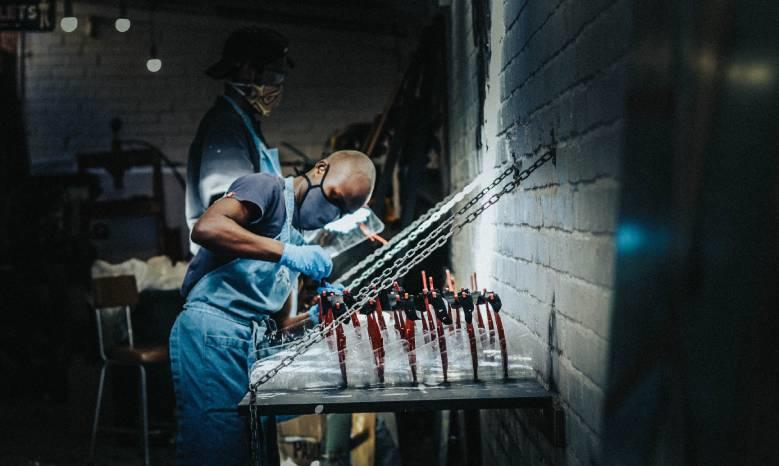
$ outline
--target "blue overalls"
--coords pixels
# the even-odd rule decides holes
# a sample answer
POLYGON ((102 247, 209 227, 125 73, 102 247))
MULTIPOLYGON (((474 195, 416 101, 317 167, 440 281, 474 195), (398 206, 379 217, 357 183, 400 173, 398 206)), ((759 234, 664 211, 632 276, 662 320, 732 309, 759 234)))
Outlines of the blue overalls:
MULTIPOLYGON (((254 361, 271 354, 272 350, 265 335, 269 327, 274 328, 276 323, 269 316, 281 310, 299 275, 278 263, 258 260, 236 259, 204 275, 188 294, 184 309, 175 322, 170 338, 170 358, 178 412, 177 465, 230 465, 247 464, 249 457, 249 438, 246 421, 238 415, 237 404, 247 391, 249 380, 249 371, 254 361)), ((302 235, 291 226, 295 201, 291 176, 285 180, 284 195, 286 210, 286 220, 281 232, 275 239, 286 243, 303 244, 302 235)))

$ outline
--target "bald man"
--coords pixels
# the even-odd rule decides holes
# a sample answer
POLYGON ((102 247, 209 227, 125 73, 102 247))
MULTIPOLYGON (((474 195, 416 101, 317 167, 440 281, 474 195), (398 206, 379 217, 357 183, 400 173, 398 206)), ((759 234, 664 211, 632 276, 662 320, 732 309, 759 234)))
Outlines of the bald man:
MULTIPOLYGON (((326 278, 332 270, 332 262, 321 247, 304 245, 300 230, 317 229, 347 213, 352 213, 366 204, 372 192, 375 180, 375 169, 369 158, 358 151, 339 151, 318 162, 313 169, 297 177, 282 178, 264 173, 248 175, 237 179, 222 198, 211 205, 194 225, 190 238, 202 247, 190 265, 182 287, 186 303, 173 328, 170 339, 170 356, 178 411, 177 464, 246 464, 249 447, 245 422, 238 416, 236 405, 247 390, 249 370, 253 362, 273 353, 265 334, 309 317, 305 315, 291 319, 284 305, 300 273, 317 280, 326 278)), ((264 451, 268 454, 276 450, 272 438, 264 451)))

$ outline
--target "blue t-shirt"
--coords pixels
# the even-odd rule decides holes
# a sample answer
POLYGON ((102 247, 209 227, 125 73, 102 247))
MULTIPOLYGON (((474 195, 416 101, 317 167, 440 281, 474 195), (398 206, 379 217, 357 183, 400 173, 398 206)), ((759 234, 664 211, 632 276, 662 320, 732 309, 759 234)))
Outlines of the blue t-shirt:
MULTIPOLYGON (((286 208, 284 196, 284 179, 267 173, 258 173, 240 177, 231 184, 224 196, 232 198, 248 205, 253 213, 253 217, 246 229, 263 237, 274 238, 280 234, 286 221, 286 208)), ((205 248, 201 248, 189 266, 182 285, 181 293, 185 298, 198 281, 204 276, 213 270, 235 259, 237 256, 223 255, 213 253, 205 248)))

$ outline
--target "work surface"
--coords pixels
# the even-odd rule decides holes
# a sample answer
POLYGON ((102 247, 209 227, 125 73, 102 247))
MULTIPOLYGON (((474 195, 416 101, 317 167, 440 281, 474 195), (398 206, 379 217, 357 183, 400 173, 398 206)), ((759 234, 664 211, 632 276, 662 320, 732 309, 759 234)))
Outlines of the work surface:
MULTIPOLYGON (((382 387, 309 389, 289 391, 277 390, 259 391, 255 403, 260 415, 291 415, 336 413, 424 411, 450 409, 544 408, 551 405, 552 395, 533 379, 519 379, 496 382, 459 382, 446 385, 428 386, 423 385, 382 387)), ((248 392, 239 404, 239 409, 242 414, 248 414, 250 396, 248 392)))

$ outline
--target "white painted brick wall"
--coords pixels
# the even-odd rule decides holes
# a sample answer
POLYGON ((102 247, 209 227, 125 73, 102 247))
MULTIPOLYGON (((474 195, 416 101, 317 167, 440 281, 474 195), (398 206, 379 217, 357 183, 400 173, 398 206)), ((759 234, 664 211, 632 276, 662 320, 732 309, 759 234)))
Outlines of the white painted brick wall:
POLYGON ((463 277, 475 270, 480 272, 480 285, 496 289, 503 297, 505 312, 517 324, 510 341, 531 356, 540 381, 559 391, 566 418, 567 447, 555 450, 520 411, 497 411, 483 414, 483 464, 598 464, 612 293, 615 221, 620 188, 619 169, 622 147, 625 65, 631 18, 629 0, 585 2, 570 0, 543 2, 492 0, 494 38, 490 82, 495 104, 485 106, 487 147, 477 155, 475 144, 477 92, 469 1, 455 0, 451 9, 451 37, 450 141, 453 187, 461 187, 481 171, 550 142, 549 130, 554 130, 558 145, 558 162, 538 170, 517 192, 503 199, 490 214, 453 240, 452 254, 456 275, 463 277))

